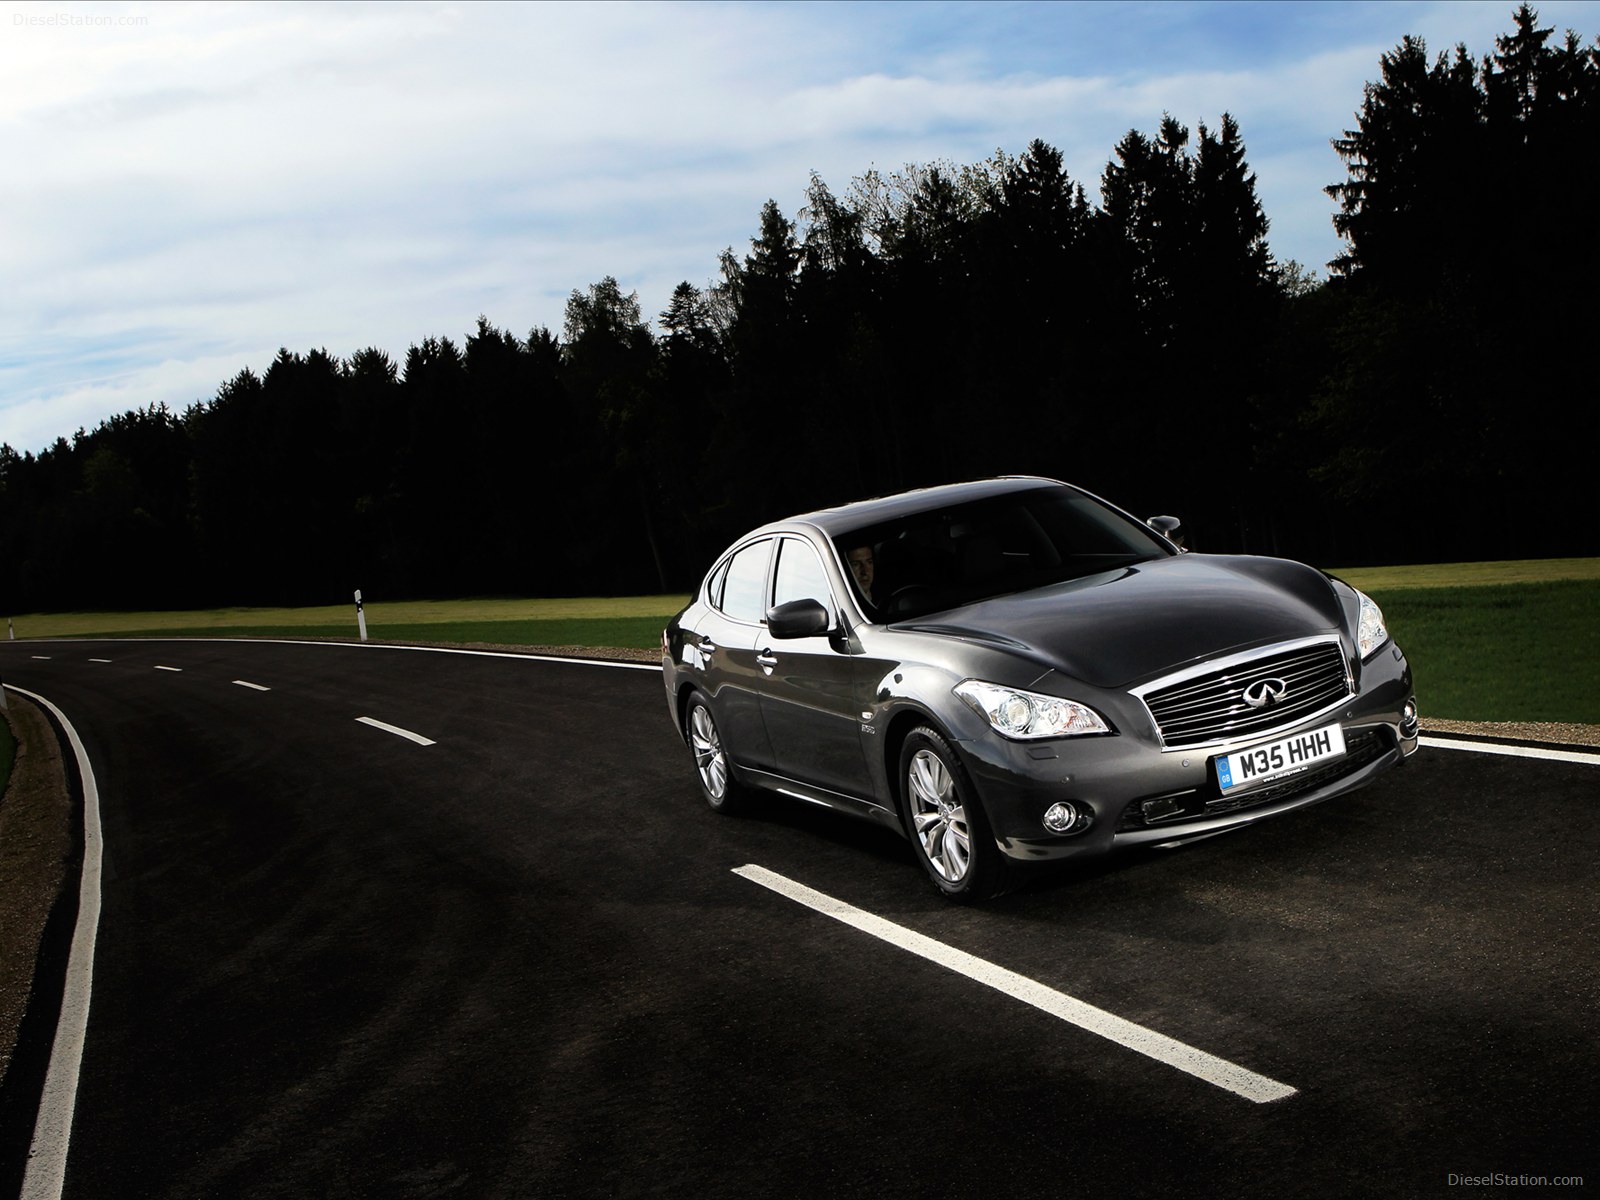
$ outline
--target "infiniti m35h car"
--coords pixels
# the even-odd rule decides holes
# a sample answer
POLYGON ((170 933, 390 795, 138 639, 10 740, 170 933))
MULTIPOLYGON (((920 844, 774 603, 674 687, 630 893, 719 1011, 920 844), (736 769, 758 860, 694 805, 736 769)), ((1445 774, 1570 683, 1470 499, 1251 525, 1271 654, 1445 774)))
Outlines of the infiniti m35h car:
POLYGON ((1182 842, 1300 809, 1358 788, 1416 751, 1418 723, 1411 673, 1376 604, 1356 589, 1309 566, 1273 558, 1190 553, 1168 538, 1176 519, 1140 521, 1076 487, 1039 478, 1007 478, 921 490, 802 515, 751 531, 725 551, 663 635, 663 670, 671 717, 689 747, 703 797, 714 810, 730 811, 761 790, 775 791, 881 823, 906 835, 931 882, 951 900, 976 900, 1007 889, 1025 864, 1081 858, 1132 845, 1182 842))

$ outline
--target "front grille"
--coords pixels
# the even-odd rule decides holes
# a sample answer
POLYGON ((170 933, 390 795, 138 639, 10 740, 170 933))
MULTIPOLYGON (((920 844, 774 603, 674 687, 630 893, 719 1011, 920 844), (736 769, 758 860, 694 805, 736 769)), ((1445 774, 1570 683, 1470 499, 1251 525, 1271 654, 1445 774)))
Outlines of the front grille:
POLYGON ((1299 645, 1239 661, 1142 692, 1143 699, 1157 725, 1165 747, 1172 749, 1247 738, 1293 724, 1340 702, 1351 694, 1350 681, 1340 644, 1335 640, 1299 645), (1268 680, 1281 680, 1286 686, 1278 702, 1257 708, 1245 703, 1244 692, 1253 685, 1268 680))

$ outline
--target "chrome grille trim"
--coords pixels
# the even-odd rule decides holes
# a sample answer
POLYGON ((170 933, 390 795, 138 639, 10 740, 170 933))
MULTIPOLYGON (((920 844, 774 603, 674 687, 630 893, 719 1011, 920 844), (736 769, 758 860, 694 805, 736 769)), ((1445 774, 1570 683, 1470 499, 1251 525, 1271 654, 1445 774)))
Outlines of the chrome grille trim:
POLYGON ((1202 663, 1131 690, 1148 710, 1165 749, 1191 749, 1263 739, 1338 708, 1355 694, 1353 678, 1338 635, 1325 635, 1268 646, 1202 663), (1251 684, 1272 677, 1288 682, 1287 699, 1268 708, 1254 709, 1243 703, 1242 692, 1251 684))

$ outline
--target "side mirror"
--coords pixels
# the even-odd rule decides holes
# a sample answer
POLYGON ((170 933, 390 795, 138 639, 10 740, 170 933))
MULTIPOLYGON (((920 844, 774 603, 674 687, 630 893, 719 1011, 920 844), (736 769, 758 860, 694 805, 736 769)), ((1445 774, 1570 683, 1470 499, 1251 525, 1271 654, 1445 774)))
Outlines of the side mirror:
POLYGON ((807 598, 787 602, 768 610, 766 618, 768 632, 774 639, 794 639, 826 634, 831 630, 831 617, 827 608, 816 599, 807 598))
POLYGON ((1182 521, 1178 518, 1170 515, 1150 517, 1146 522, 1153 530, 1177 544, 1181 549, 1185 548, 1183 535, 1181 531, 1182 521))

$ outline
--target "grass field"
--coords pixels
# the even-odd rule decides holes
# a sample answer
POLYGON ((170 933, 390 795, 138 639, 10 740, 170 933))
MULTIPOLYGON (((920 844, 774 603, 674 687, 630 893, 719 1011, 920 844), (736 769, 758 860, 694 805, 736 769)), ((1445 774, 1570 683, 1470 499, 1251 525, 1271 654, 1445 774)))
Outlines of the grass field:
POLYGON ((1390 630, 1412 663, 1424 723, 1429 716, 1475 721, 1538 721, 1600 724, 1600 691, 1595 682, 1600 666, 1600 581, 1572 580, 1537 583, 1454 587, 1440 586, 1370 591, 1384 612, 1390 630))
POLYGON ((1330 572, 1371 594, 1384 611, 1387 624, 1413 666, 1424 720, 1429 716, 1474 721, 1548 721, 1600 724, 1600 690, 1593 684, 1600 667, 1600 557, 1344 569, 1330 572))
POLYGON ((1373 594, 1381 590, 1497 585, 1579 580, 1600 581, 1600 558, 1570 558, 1364 568, 1330 569, 1330 573, 1361 589, 1373 594))
MULTIPOLYGON (((1423 716, 1473 721, 1557 721, 1600 725, 1600 558, 1338 569, 1332 572, 1373 595, 1383 609, 1390 628, 1413 665, 1423 716)), ((653 648, 666 619, 685 604, 683 595, 536 600, 506 598, 367 604, 365 615, 371 639, 459 644, 653 648)), ((356 637, 354 605, 295 609, 246 608, 170 613, 89 613, 17 616, 16 637, 191 636, 356 637)))
MULTIPOLYGON (((378 640, 521 645, 650 648, 658 645, 664 621, 686 604, 686 596, 666 595, 616 598, 507 599, 503 598, 365 604, 364 614, 370 639, 378 640)), ((179 612, 39 614, 14 618, 16 637, 356 637, 358 627, 354 604, 305 608, 235 608, 179 612)))

